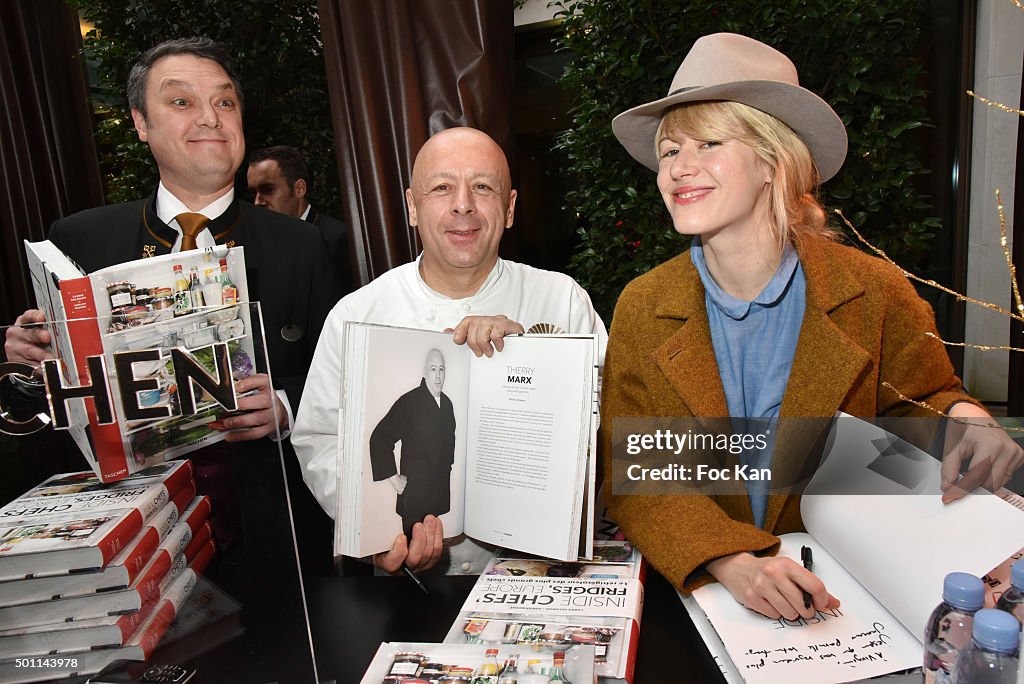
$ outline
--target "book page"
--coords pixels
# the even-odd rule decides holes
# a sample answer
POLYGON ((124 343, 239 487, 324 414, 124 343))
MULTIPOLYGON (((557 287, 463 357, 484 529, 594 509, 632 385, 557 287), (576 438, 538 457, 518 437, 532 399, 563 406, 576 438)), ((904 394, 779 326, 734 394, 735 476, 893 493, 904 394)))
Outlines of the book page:
MULTIPOLYGON (((941 599, 943 579, 948 572, 963 571, 982 577, 1024 545, 1024 512, 983 490, 948 505, 941 503, 939 461, 867 422, 845 415, 834 421, 832 447, 801 500, 801 511, 806 529, 915 636, 922 639, 928 616, 941 599), (877 493, 842 494, 843 488, 877 493)), ((846 600, 822 577, 832 594, 846 600)))
POLYGON ((506 338, 504 351, 491 357, 473 358, 469 407, 469 445, 467 454, 466 533, 483 541, 552 558, 576 560, 580 518, 588 474, 586 457, 591 429, 592 383, 595 345, 593 337, 555 337, 527 336, 506 338))
POLYGON ((403 531, 403 516, 409 521, 421 521, 427 513, 439 516, 449 537, 462 533, 463 513, 464 466, 469 350, 452 342, 450 333, 381 326, 348 324, 366 333, 356 358, 346 357, 345 375, 358 374, 362 380, 347 387, 342 419, 346 424, 342 457, 348 462, 353 480, 344 483, 343 499, 355 486, 359 491, 359 507, 354 513, 358 523, 358 556, 364 556, 390 549, 396 536, 403 531), (400 494, 386 473, 398 474, 404 481, 404 489, 400 494), (434 368, 435 376, 428 375, 428 359, 434 368), (394 459, 390 465, 383 462, 388 458, 394 459))
POLYGON ((852 681, 918 666, 922 660, 922 645, 887 610, 808 534, 794 533, 782 536, 781 556, 787 556, 799 562, 801 545, 811 546, 814 558, 814 572, 824 581, 830 592, 841 599, 841 607, 832 611, 820 611, 810 620, 770 619, 739 604, 724 586, 716 583, 703 586, 692 594, 721 638, 735 667, 747 683, 801 682, 835 683, 852 681))

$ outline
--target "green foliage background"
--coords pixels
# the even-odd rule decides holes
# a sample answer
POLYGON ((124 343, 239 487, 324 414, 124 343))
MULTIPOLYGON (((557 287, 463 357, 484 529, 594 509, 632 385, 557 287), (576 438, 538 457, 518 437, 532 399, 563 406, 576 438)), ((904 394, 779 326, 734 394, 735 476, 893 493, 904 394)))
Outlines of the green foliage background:
POLYGON ((633 278, 684 250, 688 242, 674 232, 655 183, 655 175, 630 158, 611 134, 611 118, 630 107, 665 96, 674 72, 696 38, 711 33, 726 31, 745 34, 778 48, 795 61, 802 83, 834 106, 848 128, 850 149, 843 171, 824 186, 822 199, 828 209, 840 207, 855 226, 904 266, 917 267, 927 254, 927 243, 940 227, 939 220, 930 216, 928 198, 914 190, 914 179, 924 172, 913 130, 927 124, 922 90, 917 84, 922 69, 914 60, 920 35, 917 0, 773 0, 769 2, 706 0, 568 0, 558 3, 559 15, 564 19, 562 45, 574 55, 561 83, 576 96, 572 127, 560 136, 559 146, 568 154, 578 189, 566 198, 580 217, 581 244, 570 267, 608 321, 620 290, 633 278))
MULTIPOLYGON (((99 81, 94 97, 97 107, 96 137, 107 202, 119 202, 147 197, 159 178, 147 145, 139 141, 133 129, 125 93, 128 72, 139 55, 164 39, 205 35, 223 44, 236 63, 244 94, 244 119, 248 153, 269 145, 289 144, 303 152, 313 177, 312 201, 335 217, 341 212, 334 144, 316 0, 247 0, 235 3, 213 0, 68 0, 96 25, 85 38, 85 54, 99 81)), ((248 198, 244 175, 247 164, 243 163, 237 185, 240 196, 248 198)))

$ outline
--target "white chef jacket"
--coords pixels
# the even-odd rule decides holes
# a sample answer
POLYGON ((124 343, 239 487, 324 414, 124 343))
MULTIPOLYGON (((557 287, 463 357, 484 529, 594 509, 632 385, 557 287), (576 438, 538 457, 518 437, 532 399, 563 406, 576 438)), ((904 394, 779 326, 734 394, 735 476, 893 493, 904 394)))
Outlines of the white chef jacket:
MULTIPOLYGON (((607 336, 605 325, 593 307, 588 294, 570 276, 499 259, 476 295, 460 299, 451 299, 430 289, 420 275, 418 260, 395 268, 339 301, 329 314, 318 342, 309 371, 291 439, 302 469, 304 480, 329 516, 335 518, 339 452, 337 429, 341 382, 341 338, 345 320, 435 330, 454 328, 464 317, 504 315, 528 329, 538 323, 549 323, 570 333, 596 334, 598 338, 599 363, 602 368, 607 336)), ((451 547, 449 574, 479 574, 491 554, 474 544, 464 542, 451 547)))

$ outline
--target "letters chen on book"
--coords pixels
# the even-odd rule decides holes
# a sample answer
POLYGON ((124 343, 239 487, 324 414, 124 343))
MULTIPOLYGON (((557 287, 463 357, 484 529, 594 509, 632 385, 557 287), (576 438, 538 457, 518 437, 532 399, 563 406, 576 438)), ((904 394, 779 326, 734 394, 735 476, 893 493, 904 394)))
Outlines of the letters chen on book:
MULTIPOLYGON (((259 324, 259 316, 242 303, 248 295, 243 247, 165 255, 121 264, 86 275, 49 241, 25 244, 38 306, 47 314, 56 361, 43 364, 50 410, 55 428, 67 429, 103 482, 115 481, 163 460, 184 454, 224 438, 218 422, 237 405, 232 381, 254 372, 257 366, 266 367, 263 349, 255 340, 253 324, 259 324), (195 274, 190 289, 175 280, 178 265, 195 274)), ((39 426, 0 422, 0 429, 10 432, 25 431, 39 426)))

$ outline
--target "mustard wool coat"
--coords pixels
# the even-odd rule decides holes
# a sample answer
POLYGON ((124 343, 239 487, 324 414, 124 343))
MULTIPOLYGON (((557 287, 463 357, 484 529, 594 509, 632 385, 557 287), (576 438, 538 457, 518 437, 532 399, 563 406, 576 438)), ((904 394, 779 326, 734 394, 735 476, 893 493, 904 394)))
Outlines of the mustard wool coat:
MULTIPOLYGON (((933 311, 893 265, 849 247, 817 238, 806 238, 796 247, 806 276, 806 309, 779 417, 830 417, 838 410, 860 417, 928 415, 927 411, 904 401, 881 383, 887 381, 905 395, 944 410, 959 400, 974 401, 964 393, 941 342, 924 334, 935 331, 933 311)), ((728 409, 711 340, 703 286, 687 251, 630 282, 619 298, 612 321, 603 380, 601 449, 606 484, 612 482, 611 433, 616 416, 726 417, 728 409)), ((733 494, 656 496, 616 493, 614 483, 608 499, 609 510, 625 534, 674 586, 690 591, 712 579, 702 567, 710 560, 743 550, 766 556, 778 551, 778 534, 803 530, 799 512, 799 495, 771 494, 764 531, 754 526, 749 500, 740 482, 733 494)), ((774 456, 808 447, 799 435, 777 432, 774 456)))

